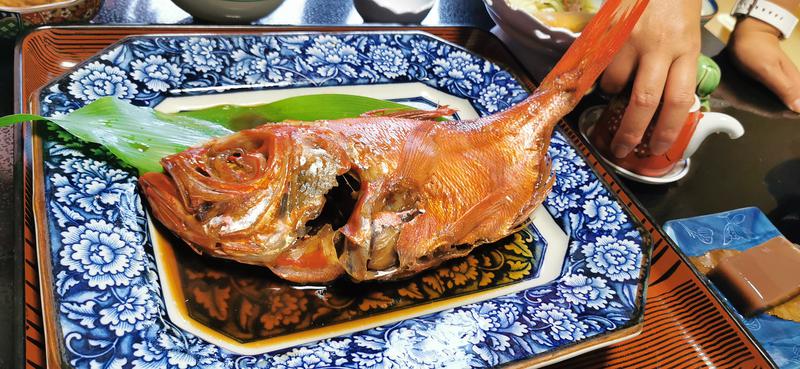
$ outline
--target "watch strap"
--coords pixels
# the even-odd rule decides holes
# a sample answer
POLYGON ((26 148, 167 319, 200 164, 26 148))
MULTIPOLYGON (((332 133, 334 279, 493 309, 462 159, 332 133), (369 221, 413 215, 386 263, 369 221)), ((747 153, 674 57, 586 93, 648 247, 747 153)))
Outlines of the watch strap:
POLYGON ((798 18, 782 7, 767 0, 738 0, 732 13, 734 15, 746 15, 769 24, 779 30, 784 38, 789 38, 798 23, 798 18))

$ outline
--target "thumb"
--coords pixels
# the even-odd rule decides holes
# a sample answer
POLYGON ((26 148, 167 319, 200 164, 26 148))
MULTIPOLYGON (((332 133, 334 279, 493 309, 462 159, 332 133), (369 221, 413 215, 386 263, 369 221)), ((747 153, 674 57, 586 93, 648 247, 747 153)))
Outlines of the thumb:
POLYGON ((800 72, 797 66, 784 54, 782 54, 781 63, 781 69, 786 77, 786 81, 781 89, 775 92, 789 108, 795 112, 800 113, 800 72))
POLYGON ((781 50, 775 56, 777 59, 772 68, 756 68, 752 71, 755 76, 759 80, 769 89, 782 100, 785 105, 795 112, 800 112, 800 72, 788 57, 781 50))

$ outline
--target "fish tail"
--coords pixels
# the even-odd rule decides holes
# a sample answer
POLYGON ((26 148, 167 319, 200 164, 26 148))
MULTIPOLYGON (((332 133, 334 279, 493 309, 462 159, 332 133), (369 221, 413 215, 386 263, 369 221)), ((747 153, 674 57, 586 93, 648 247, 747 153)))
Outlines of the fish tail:
POLYGON ((589 90, 599 76, 611 62, 614 56, 626 41, 647 5, 649 0, 607 0, 596 15, 595 15, 558 63, 542 81, 542 86, 558 85, 558 89, 573 89, 579 99, 589 90))

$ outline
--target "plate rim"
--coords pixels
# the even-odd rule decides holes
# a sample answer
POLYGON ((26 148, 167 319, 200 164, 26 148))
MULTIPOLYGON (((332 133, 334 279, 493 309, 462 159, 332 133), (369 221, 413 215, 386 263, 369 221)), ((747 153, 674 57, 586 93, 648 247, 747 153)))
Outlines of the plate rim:
MULTIPOLYGON (((34 151, 32 167, 34 189, 32 195, 36 225, 36 240, 40 265, 47 266, 39 274, 40 284, 45 292, 39 297, 44 308, 43 315, 46 332, 54 332, 56 337, 51 337, 47 340, 55 343, 59 350, 58 360, 62 363, 71 368, 64 360, 63 351, 64 339, 59 322, 59 313, 55 309, 56 300, 52 282, 54 281, 52 251, 50 244, 50 229, 46 202, 44 173, 42 169, 36 170, 37 165, 43 168, 45 164, 44 133, 47 129, 42 125, 35 125, 34 129, 33 146, 34 151), (38 227, 42 221, 49 226, 38 227)), ((612 198, 628 217, 628 221, 641 236, 641 243, 637 246, 641 248, 642 256, 639 275, 636 281, 637 293, 635 300, 635 307, 629 319, 615 329, 561 345, 545 352, 521 358, 517 361, 527 361, 555 354, 558 356, 544 362, 554 362, 563 356, 559 353, 587 348, 600 348, 597 342, 602 340, 618 331, 640 326, 644 318, 644 302, 646 295, 652 245, 650 234, 644 230, 642 224, 612 190, 609 185, 596 171, 574 143, 566 137, 561 128, 557 126, 556 130, 564 136, 567 146, 573 149, 612 198)), ((290 34, 317 35, 322 34, 345 35, 354 35, 416 34, 431 38, 465 52, 482 60, 488 59, 464 47, 439 38, 426 32, 415 31, 407 32, 380 31, 376 32, 363 31, 347 32, 305 32, 237 34, 167 34, 166 37, 201 37, 205 36, 233 38, 250 36, 255 37, 284 36, 290 34)), ((47 90, 109 50, 131 40, 164 37, 164 35, 135 35, 124 38, 104 48, 71 68, 37 90, 33 107, 37 112, 47 90)), ((532 91, 513 69, 506 69, 529 95, 532 91)), ((507 365, 516 361, 510 361, 500 365, 507 365)))
MULTIPOLYGON (((592 167, 592 172, 611 200, 617 203, 628 218, 628 222, 639 234, 642 240, 637 246, 642 251, 642 259, 639 264, 640 272, 636 280, 637 292, 633 309, 628 320, 614 329, 560 345, 554 349, 520 359, 524 360, 549 355, 557 354, 578 346, 594 347, 597 343, 617 331, 641 324, 643 320, 644 301, 646 296, 647 279, 649 275, 650 255, 652 244, 649 233, 644 230, 642 224, 611 189, 609 184, 592 167)), ((361 36, 390 35, 419 35, 454 48, 460 52, 465 52, 483 61, 490 60, 485 57, 454 43, 442 39, 426 32, 415 31, 405 32, 383 31, 372 32, 359 30, 352 32, 310 32, 266 33, 244 34, 237 33, 225 34, 168 34, 167 38, 207 37, 217 37, 234 39, 241 37, 265 37, 295 35, 311 35, 330 34, 338 36, 356 35, 361 36)), ((166 36, 149 34, 126 37, 104 48, 90 57, 74 65, 71 69, 40 88, 37 95, 37 107, 42 104, 43 98, 47 91, 84 66, 96 60, 102 55, 122 44, 141 39, 150 40, 166 36)), ((48 254, 44 261, 48 264, 47 273, 39 275, 47 277, 43 284, 47 286, 54 304, 55 296, 51 288, 53 261, 48 257, 51 251, 50 236, 47 232, 43 232, 37 241, 41 246, 40 254, 48 254)), ((574 143, 567 139, 561 129, 557 129, 565 138, 566 143, 580 158, 587 168, 591 168, 591 164, 574 143)), ((521 76, 512 69, 498 64, 501 68, 505 69, 528 94, 532 93, 521 76)), ((50 224, 46 212, 46 205, 44 201, 36 201, 34 196, 35 205, 40 206, 39 216, 48 224, 50 224)), ((57 323, 59 314, 51 312, 50 323, 57 331, 61 326, 57 323)), ((63 335, 59 332, 56 340, 61 348, 63 344, 63 335)), ((43 138, 39 135, 40 141, 34 149, 43 150, 43 138)), ((44 178, 40 177, 35 183, 43 186, 44 178)), ((42 151, 39 156, 42 166, 45 155, 42 151)), ((43 132, 41 127, 38 132, 43 132)), ((40 196, 45 196, 42 191, 40 196)))

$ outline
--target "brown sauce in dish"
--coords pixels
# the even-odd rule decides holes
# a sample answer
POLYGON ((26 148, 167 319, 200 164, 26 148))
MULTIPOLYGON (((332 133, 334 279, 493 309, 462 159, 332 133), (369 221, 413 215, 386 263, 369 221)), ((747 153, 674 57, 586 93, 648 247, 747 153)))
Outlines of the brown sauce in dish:
MULTIPOLYGON (((367 319, 378 314, 426 305, 441 300, 462 296, 519 282, 536 276, 544 253, 544 243, 527 228, 496 243, 480 247, 466 257, 447 261, 438 267, 421 273, 409 279, 397 281, 355 283, 343 278, 327 286, 294 284, 277 277, 266 268, 200 255, 163 228, 153 242, 172 250, 173 256, 164 258, 158 268, 168 268, 174 279, 165 280, 173 289, 181 291, 188 316, 207 327, 243 344, 359 319, 367 319)), ((168 278, 162 272, 160 278, 168 278)))

